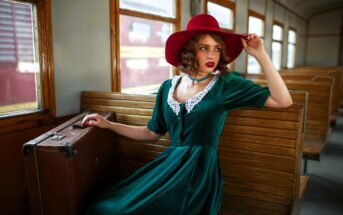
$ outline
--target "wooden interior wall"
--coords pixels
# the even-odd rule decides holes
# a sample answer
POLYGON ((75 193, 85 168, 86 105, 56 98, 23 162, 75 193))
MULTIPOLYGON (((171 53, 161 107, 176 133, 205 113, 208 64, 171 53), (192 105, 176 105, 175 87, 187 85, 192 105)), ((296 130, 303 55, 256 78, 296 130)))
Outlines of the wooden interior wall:
POLYGON ((55 127, 70 118, 71 116, 61 118, 52 120, 42 125, 35 125, 29 128, 3 133, 3 131, 7 128, 1 127, 0 138, 0 209, 0 214, 13 215, 24 215, 28 214, 28 208, 29 206, 28 199, 24 163, 24 156, 22 150, 22 145, 26 142, 55 127))

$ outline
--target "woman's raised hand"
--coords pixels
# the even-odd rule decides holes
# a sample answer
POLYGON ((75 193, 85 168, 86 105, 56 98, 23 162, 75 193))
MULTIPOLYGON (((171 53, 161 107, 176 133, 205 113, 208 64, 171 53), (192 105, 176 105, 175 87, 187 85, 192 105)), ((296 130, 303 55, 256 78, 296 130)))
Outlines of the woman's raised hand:
POLYGON ((242 44, 247 53, 257 58, 265 54, 266 54, 263 43, 263 40, 255 34, 247 34, 247 36, 245 39, 241 38, 242 44))
POLYGON ((108 128, 110 126, 110 122, 98 114, 90 114, 85 116, 82 121, 82 125, 89 126, 96 126, 102 128, 108 128))

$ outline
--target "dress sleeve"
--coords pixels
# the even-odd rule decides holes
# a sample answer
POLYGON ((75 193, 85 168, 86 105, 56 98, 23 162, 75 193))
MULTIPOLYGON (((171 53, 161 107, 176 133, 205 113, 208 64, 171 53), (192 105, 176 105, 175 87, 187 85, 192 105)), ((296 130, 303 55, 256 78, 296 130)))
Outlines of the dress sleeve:
POLYGON ((163 136, 167 132, 167 128, 165 118, 163 112, 164 112, 163 103, 165 102, 162 100, 167 98, 164 98, 163 93, 167 81, 165 81, 160 87, 157 94, 156 99, 155 105, 154 107, 152 116, 147 125, 147 128, 155 133, 163 136))
POLYGON ((262 87, 261 85, 253 83, 251 80, 247 80, 240 76, 236 74, 231 74, 224 78, 224 85, 222 88, 222 94, 221 96, 223 105, 225 110, 232 110, 247 107, 263 107, 266 101, 270 94, 269 87, 262 87))

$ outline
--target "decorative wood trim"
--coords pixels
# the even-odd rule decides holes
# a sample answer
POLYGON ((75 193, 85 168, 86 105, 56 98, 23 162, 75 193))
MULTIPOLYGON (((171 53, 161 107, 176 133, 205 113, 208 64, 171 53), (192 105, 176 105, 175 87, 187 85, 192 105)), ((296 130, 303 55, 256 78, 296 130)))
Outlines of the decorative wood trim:
POLYGON ((265 15, 263 15, 251 9, 249 9, 248 12, 248 16, 253 16, 257 18, 262 19, 265 23, 265 15))
POLYGON ((284 26, 285 25, 281 22, 274 19, 273 22, 273 26, 274 24, 279 26, 283 28, 284 26))
POLYGON ((208 0, 204 0, 203 3, 203 13, 206 13, 207 15, 208 7, 207 9, 207 4, 208 0))
POLYGON ((119 27, 120 29, 119 22, 119 5, 118 1, 114 0, 110 0, 110 34, 111 42, 110 40, 111 48, 111 67, 112 87, 112 91, 115 92, 120 92, 121 85, 120 78, 120 59, 119 38, 120 36, 119 31, 119 27))
POLYGON ((175 25, 176 29, 174 30, 179 31, 181 30, 181 0, 176 0, 177 5, 176 8, 176 20, 175 25))
MULTIPOLYGON (((176 0, 177 4, 176 11, 176 16, 175 31, 180 31, 181 29, 181 0, 176 0)), ((175 67, 173 65, 172 70, 172 74, 173 76, 177 76, 180 75, 180 71, 175 67)))
POLYGON ((43 104, 43 108, 49 110, 50 114, 55 117, 56 115, 55 93, 54 76, 53 55, 52 32, 51 9, 51 5, 50 0, 39 0, 37 6, 38 27, 39 41, 39 46, 40 64, 42 79, 42 88, 43 104))
POLYGON ((225 0, 205 0, 206 6, 208 1, 209 3, 209 1, 214 3, 217 4, 230 8, 233 10, 236 8, 236 3, 231 1, 225 0))

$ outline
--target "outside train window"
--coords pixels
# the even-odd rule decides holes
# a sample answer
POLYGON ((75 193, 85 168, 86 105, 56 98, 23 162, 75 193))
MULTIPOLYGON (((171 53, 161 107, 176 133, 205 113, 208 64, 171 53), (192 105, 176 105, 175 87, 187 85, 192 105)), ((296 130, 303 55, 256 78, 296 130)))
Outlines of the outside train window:
POLYGON ((277 70, 281 70, 282 50, 283 30, 283 25, 279 23, 274 22, 272 31, 272 61, 277 70))
POLYGON ((132 0, 120 0, 118 7, 119 13, 117 25, 119 25, 119 41, 115 44, 118 44, 120 57, 116 56, 119 65, 111 70, 120 74, 113 90, 128 93, 144 94, 157 92, 160 85, 163 81, 170 78, 173 74, 172 66, 167 63, 165 59, 164 49, 165 43, 169 35, 176 30, 177 21, 177 2, 180 0, 154 0, 150 1, 132 0))
POLYGON ((296 45, 296 40, 297 34, 295 30, 291 29, 288 32, 288 39, 287 56, 287 68, 294 68, 295 64, 296 45))
POLYGON ((30 3, 25 3, 13 1, 5 1, 1 0, 0 3, 0 93, 0 116, 25 112, 40 109, 42 105, 41 102, 41 85, 38 44, 37 21, 37 15, 35 6, 30 3))
POLYGON ((223 31, 227 31, 232 32, 234 31, 234 20, 235 4, 233 1, 223 0, 210 0, 208 1, 207 2, 207 13, 212 15, 213 16, 217 19, 219 24, 223 31))
MULTIPOLYGON (((253 11, 249 11, 248 26, 248 32, 257 34, 263 41, 264 37, 264 31, 265 27, 264 20, 265 20, 264 16, 257 13, 253 11)), ((261 68, 255 58, 249 55, 248 54, 247 61, 248 61, 247 66, 247 72, 250 74, 257 74, 261 73, 261 68)))

